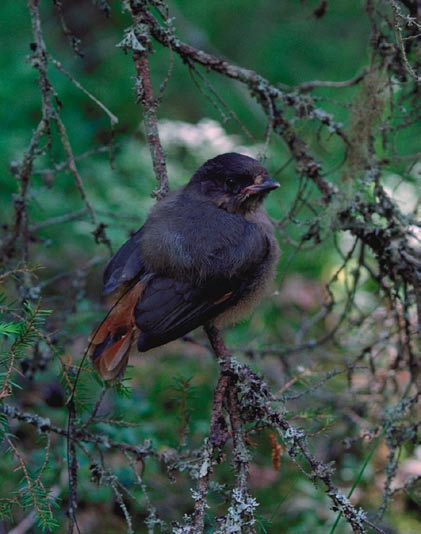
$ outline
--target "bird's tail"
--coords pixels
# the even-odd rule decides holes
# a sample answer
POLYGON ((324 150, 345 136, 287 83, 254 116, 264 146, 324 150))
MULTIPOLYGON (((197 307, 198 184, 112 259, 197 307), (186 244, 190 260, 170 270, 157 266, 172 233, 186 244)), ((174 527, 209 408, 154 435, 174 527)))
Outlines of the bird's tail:
POLYGON ((138 330, 135 323, 134 316, 134 309, 144 287, 142 283, 138 282, 119 297, 105 318, 97 328, 91 335, 87 353, 101 376, 106 381, 115 380, 123 374, 127 364, 131 345, 138 330))

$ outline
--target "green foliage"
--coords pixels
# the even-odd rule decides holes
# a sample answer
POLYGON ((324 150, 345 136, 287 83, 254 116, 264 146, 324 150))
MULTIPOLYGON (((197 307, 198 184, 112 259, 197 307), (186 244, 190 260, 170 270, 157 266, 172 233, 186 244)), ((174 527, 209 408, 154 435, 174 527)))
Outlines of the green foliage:
MULTIPOLYGON (((0 323, 0 332, 7 338, 2 344, 0 366, 0 399, 11 394, 11 388, 15 386, 14 375, 17 373, 15 367, 23 357, 33 351, 36 344, 44 339, 44 335, 42 331, 44 325, 47 318, 51 312, 50 310, 42 310, 40 301, 35 305, 26 300, 22 307, 22 320, 8 322, 4 321, 0 323)), ((3 305, 3 313, 6 317, 7 314, 16 315, 11 304, 7 304, 5 295, 0 295, 3 305)))
POLYGON ((9 426, 7 417, 2 413, 0 413, 0 442, 3 442, 4 439, 6 434, 9 430, 9 426))
MULTIPOLYGON (((345 518, 337 524, 330 497, 293 440, 303 432, 316 459, 335 466, 334 483, 356 503, 400 532, 419 531, 420 520, 412 510, 421 505, 419 479, 404 478, 410 461, 419 464, 420 435, 417 383, 415 291, 399 269, 384 271, 391 260, 401 266, 401 236, 408 231, 417 250, 420 122, 415 90, 403 65, 395 22, 406 32, 412 27, 391 10, 396 3, 404 12, 404 2, 369 2, 375 9, 368 17, 362 4, 345 0, 295 2, 233 0, 229 3, 172 1, 167 29, 186 42, 258 72, 283 92, 274 102, 321 168, 320 175, 339 191, 327 206, 315 181, 292 153, 280 124, 271 133, 269 115, 245 86, 185 61, 153 40, 150 64, 156 96, 163 81, 170 76, 158 108, 159 126, 172 188, 179 187, 204 160, 222 151, 238 150, 268 156, 266 164, 283 188, 267 200, 267 208, 277 228, 282 251, 274 295, 264 301, 249 319, 224 332, 225 341, 241 362, 263 375, 275 398, 264 403, 286 417, 298 431, 273 435, 257 406, 246 398, 259 399, 256 391, 240 390, 246 455, 241 458, 225 405, 227 443, 215 457, 205 513, 205 532, 217 532, 223 516, 235 532, 245 514, 258 532, 350 532, 345 518), (242 475, 249 482, 250 492, 236 492, 242 475), (387 246, 375 247, 384 231, 389 236, 387 246)), ((84 357, 88 335, 107 309, 100 299, 102 269, 110 255, 107 238, 115 250, 144 220, 154 201, 150 195, 156 186, 140 110, 133 93, 133 53, 115 47, 134 26, 120 2, 111 2, 110 20, 105 15, 106 2, 41 2, 41 21, 48 54, 46 73, 52 88, 51 107, 66 127, 67 141, 53 117, 34 154, 26 191, 22 168, 41 114, 39 64, 26 3, 2 2, 2 56, 0 153, 2 241, 20 228, 2 261, 0 304, 0 514, 6 530, 32 516, 34 532, 63 531, 75 498, 81 531, 123 532, 156 532, 193 521, 192 509, 200 500, 200 487, 208 465, 209 424, 219 372, 200 331, 193 334, 194 342, 178 342, 143 356, 133 354, 125 380, 106 390, 84 357), (66 142, 71 145, 78 173, 70 168, 66 142), (67 42, 80 37, 80 57, 67 42), (75 414, 69 419, 69 399, 73 399, 75 414), (68 32, 59 25, 62 14, 68 32), (77 478, 77 490, 67 480, 77 478)), ((406 50, 416 38, 408 36, 406 50)))
POLYGON ((46 491, 42 484, 40 484, 38 477, 31 477, 30 473, 25 473, 24 477, 20 483, 18 491, 20 504, 25 510, 36 510, 37 524, 40 528, 42 532, 55 531, 59 526, 59 524, 53 515, 52 506, 58 506, 57 504, 46 491))
POLYGON ((21 336, 25 323, 26 322, 22 321, 21 322, 13 323, 0 323, 0 334, 2 334, 6 336, 10 336, 12 335, 17 336, 21 336))
MULTIPOLYGON (((53 509, 56 505, 56 498, 52 496, 49 488, 45 486, 43 481, 46 476, 46 469, 49 464, 48 456, 50 444, 48 441, 46 457, 42 460, 42 464, 34 471, 27 465, 23 454, 13 442, 16 438, 10 433, 9 422, 5 413, 0 413, 0 442, 8 446, 8 450, 0 462, 0 473, 2 473, 3 489, 10 488, 9 497, 5 491, 0 498, 0 519, 12 519, 16 510, 22 509, 34 515, 37 524, 42 532, 54 531, 59 525, 54 516, 53 509), (20 480, 14 476, 10 477, 10 464, 13 460, 16 464, 15 473, 22 473, 20 480), (15 483, 16 490, 12 489, 15 483)), ((0 397, 0 403, 14 394, 13 388, 20 389, 18 367, 25 357, 31 357, 39 343, 45 343, 45 335, 43 330, 47 319, 51 312, 42 309, 40 299, 35 305, 26 300, 22 306, 20 320, 3 320, 0 324, 0 333, 4 335, 1 348, 0 397)), ((0 294, 3 318, 16 317, 16 302, 8 302, 5 294, 0 294)))

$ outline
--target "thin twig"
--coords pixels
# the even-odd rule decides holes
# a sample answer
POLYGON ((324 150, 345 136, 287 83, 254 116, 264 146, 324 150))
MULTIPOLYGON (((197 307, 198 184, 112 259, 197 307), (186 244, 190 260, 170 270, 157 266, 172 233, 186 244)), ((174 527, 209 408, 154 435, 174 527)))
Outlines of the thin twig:
POLYGON ((48 54, 48 57, 55 66, 61 72, 81 91, 90 99, 102 110, 107 114, 110 119, 111 127, 113 127, 119 123, 118 119, 106 106, 84 87, 82 86, 80 82, 73 77, 63 66, 60 62, 48 54))

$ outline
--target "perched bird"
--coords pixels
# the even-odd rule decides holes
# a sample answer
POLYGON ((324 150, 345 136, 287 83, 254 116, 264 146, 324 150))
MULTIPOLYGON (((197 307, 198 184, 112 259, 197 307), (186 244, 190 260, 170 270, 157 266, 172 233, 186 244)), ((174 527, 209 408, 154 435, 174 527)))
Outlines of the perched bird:
POLYGON ((138 351, 143 352, 185 335, 201 325, 214 325, 218 327, 236 321, 245 315, 265 293, 273 279, 278 252, 278 246, 273 233, 273 228, 262 205, 263 198, 280 184, 270 178, 265 168, 253 158, 235 153, 226 153, 209 160, 201 166, 185 186, 170 194, 154 206, 145 223, 118 251, 110 261, 104 272, 104 293, 108 294, 118 289, 120 295, 106 317, 92 335, 88 352, 95 366, 104 380, 113 380, 120 377, 126 368, 130 347, 136 339, 138 351))

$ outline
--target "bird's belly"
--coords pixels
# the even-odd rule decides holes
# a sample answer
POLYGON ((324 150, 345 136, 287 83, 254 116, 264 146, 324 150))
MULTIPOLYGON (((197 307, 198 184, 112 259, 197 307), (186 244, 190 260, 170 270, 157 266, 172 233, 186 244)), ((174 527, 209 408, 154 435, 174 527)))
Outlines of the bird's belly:
POLYGON ((278 248, 274 245, 271 255, 261 267, 256 275, 250 282, 250 289, 244 297, 240 299, 238 303, 226 310, 210 322, 219 328, 231 324, 236 323, 248 317, 252 311, 264 296, 271 292, 278 255, 278 248))

